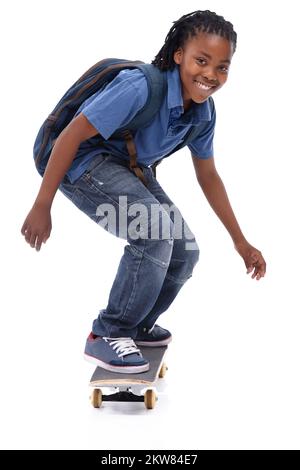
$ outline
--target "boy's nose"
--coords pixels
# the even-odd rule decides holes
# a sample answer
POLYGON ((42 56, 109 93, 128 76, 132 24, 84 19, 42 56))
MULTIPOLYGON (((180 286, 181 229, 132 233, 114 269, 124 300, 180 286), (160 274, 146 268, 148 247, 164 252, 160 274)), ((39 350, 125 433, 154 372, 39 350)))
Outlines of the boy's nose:
POLYGON ((212 85, 216 85, 218 81, 217 80, 214 76, 211 76, 207 74, 206 73, 203 77, 206 81, 207 82, 212 85))
POLYGON ((211 82, 212 85, 217 83, 217 79, 213 70, 206 70, 203 74, 203 79, 204 77, 207 81, 211 82))

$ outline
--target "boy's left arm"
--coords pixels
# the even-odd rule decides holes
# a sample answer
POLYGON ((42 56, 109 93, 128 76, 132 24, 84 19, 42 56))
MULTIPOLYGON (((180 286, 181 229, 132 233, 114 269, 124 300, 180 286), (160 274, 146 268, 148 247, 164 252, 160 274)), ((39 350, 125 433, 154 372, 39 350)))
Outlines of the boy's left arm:
POLYGON ((251 277, 258 280, 266 274, 266 263, 260 251, 254 247, 247 241, 240 228, 228 198, 225 187, 215 167, 214 158, 202 159, 192 156, 197 179, 209 203, 228 231, 233 241, 235 248, 244 260, 247 270, 247 274, 253 272, 251 277))

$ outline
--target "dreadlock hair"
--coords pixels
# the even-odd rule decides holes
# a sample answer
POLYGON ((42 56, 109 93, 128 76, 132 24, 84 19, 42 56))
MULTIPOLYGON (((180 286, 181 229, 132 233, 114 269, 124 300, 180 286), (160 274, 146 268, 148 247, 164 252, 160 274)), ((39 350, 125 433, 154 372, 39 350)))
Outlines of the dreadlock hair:
POLYGON ((183 16, 174 22, 166 37, 164 45, 151 63, 157 67, 162 71, 171 70, 175 69, 175 63, 173 57, 176 50, 183 46, 186 40, 190 37, 196 36, 198 32, 202 32, 216 34, 230 41, 233 45, 233 53, 236 49, 237 35, 231 22, 225 20, 223 16, 220 16, 215 13, 208 10, 202 11, 198 10, 183 16))

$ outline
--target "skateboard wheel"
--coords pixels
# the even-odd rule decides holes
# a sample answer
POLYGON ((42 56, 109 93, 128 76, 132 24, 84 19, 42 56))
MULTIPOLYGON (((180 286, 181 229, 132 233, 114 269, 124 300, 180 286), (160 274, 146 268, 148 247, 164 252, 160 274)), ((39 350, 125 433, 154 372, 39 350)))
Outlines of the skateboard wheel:
POLYGON ((167 367, 165 363, 163 363, 160 370, 159 374, 159 378, 163 378, 165 376, 167 369, 167 367))
POLYGON ((99 389, 93 389, 91 397, 91 402, 93 407, 96 408, 100 408, 102 403, 102 391, 99 389))
POLYGON ((154 390, 150 389, 147 389, 144 396, 144 402, 147 409, 153 409, 155 405, 156 401, 157 398, 154 390))

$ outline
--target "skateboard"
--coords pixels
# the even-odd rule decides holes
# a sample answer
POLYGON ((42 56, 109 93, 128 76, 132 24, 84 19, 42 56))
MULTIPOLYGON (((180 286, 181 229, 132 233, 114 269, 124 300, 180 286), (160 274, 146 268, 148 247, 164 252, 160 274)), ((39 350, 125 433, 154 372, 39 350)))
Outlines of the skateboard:
POLYGON ((164 377, 168 366, 163 362, 168 346, 162 346, 160 347, 141 347, 139 348, 143 356, 149 361, 150 367, 147 372, 128 374, 111 372, 99 367, 96 368, 90 380, 90 387, 92 387, 91 402, 94 408, 100 408, 104 401, 129 402, 144 402, 146 409, 153 409, 157 400, 157 396, 155 388, 155 384, 158 378, 164 377), (115 389, 115 393, 106 393, 113 388, 115 389))

